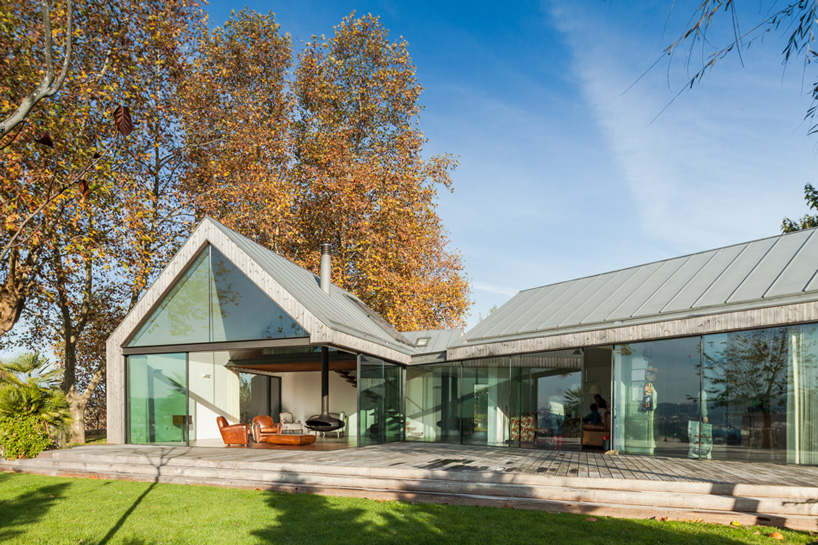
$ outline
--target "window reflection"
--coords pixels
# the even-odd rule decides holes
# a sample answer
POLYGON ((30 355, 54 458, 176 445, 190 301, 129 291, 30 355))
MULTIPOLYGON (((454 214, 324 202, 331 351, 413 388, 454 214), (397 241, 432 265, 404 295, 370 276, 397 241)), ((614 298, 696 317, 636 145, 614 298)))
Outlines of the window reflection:
POLYGON ((703 357, 704 370, 703 395, 706 399, 706 417, 713 426, 714 457, 725 459, 760 460, 786 462, 787 408, 789 345, 786 327, 709 336, 705 338, 703 357))
POLYGON ((686 338, 616 346, 614 367, 616 387, 614 432, 616 443, 621 451, 636 454, 659 454, 671 456, 687 456, 690 451, 691 422, 699 423, 699 382, 698 363, 700 359, 699 338, 686 338))
POLYGON ((277 305, 230 261, 216 249, 208 246, 194 260, 189 268, 176 283, 127 346, 146 346, 301 337, 309 335, 300 325, 277 305))

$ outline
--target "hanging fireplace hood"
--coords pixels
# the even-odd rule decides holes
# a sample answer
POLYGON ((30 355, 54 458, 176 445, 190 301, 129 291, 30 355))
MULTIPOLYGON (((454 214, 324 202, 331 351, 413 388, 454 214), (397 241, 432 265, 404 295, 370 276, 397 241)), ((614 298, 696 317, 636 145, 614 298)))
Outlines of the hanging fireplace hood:
POLYGON ((327 432, 337 430, 343 428, 346 424, 341 420, 330 416, 329 411, 329 351, 327 347, 321 347, 321 414, 312 416, 306 420, 305 424, 308 429, 319 432, 327 432))

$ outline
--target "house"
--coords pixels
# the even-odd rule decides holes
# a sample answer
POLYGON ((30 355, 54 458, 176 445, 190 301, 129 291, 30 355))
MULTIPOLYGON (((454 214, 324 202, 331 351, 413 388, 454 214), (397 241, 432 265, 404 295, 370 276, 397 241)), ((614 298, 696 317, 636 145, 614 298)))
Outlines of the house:
POLYGON ((346 437, 352 446, 403 440, 554 449, 613 448, 626 453, 808 464, 818 464, 818 362, 818 233, 806 230, 523 291, 466 333, 461 330, 398 332, 350 293, 311 273, 207 217, 108 340, 108 443, 202 444, 219 438, 215 417, 223 416, 232 423, 286 410, 302 422, 327 408, 346 417, 346 437), (604 428, 596 434, 581 422, 593 402, 610 407, 604 428), (328 370, 328 391, 322 391, 322 366, 328 370))

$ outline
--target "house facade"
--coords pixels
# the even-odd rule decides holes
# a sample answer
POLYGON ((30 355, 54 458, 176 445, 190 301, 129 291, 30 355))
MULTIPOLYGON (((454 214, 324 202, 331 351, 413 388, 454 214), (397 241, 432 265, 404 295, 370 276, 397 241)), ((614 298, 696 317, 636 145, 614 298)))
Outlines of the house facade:
POLYGON ((229 422, 248 422, 256 415, 289 411, 302 422, 321 411, 321 351, 329 352, 329 410, 344 415, 347 439, 352 446, 403 440, 546 449, 614 448, 623 453, 810 464, 818 459, 818 341, 818 233, 807 230, 523 291, 466 333, 461 330, 398 332, 351 294, 333 285, 322 288, 320 278, 209 218, 203 221, 108 341, 108 442, 115 443, 203 444, 219 439, 216 418, 223 415, 229 422), (582 422, 592 404, 608 407, 608 418, 597 445, 582 422))

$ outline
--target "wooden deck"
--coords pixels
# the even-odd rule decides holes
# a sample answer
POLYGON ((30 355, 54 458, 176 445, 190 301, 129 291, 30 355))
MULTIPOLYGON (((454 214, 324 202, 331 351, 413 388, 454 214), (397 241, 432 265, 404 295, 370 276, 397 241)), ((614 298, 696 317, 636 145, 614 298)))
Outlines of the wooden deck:
POLYGON ((818 467, 623 455, 405 442, 365 447, 328 450, 290 448, 192 447, 120 445, 89 446, 45 453, 33 460, 0 461, 0 471, 248 488, 372 498, 498 506, 635 518, 664 517, 727 523, 764 524, 818 531, 818 467))
POLYGON ((307 447, 269 447, 264 444, 261 448, 223 447, 148 447, 131 445, 115 446, 82 447, 84 452, 104 453, 108 455, 131 455, 162 449, 170 456, 181 456, 192 459, 289 464, 296 463, 351 467, 438 470, 456 472, 497 472, 562 477, 629 479, 645 481, 662 481, 818 487, 818 467, 804 466, 628 455, 607 455, 596 452, 564 452, 547 450, 493 448, 433 443, 403 442, 359 448, 345 448, 341 445, 311 445, 307 447))

